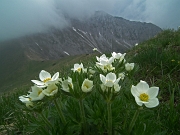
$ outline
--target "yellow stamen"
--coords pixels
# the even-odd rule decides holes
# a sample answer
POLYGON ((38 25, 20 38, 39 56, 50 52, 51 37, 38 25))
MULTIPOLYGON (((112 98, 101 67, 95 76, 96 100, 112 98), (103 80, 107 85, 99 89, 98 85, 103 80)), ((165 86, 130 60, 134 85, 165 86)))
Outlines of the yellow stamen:
POLYGON ((38 96, 43 92, 41 91, 39 91, 38 94, 38 96))
POLYGON ((149 98, 149 96, 147 94, 143 93, 141 94, 140 95, 140 100, 142 101, 146 101, 147 102, 149 98))
POLYGON ((84 84, 84 87, 88 89, 89 88, 88 84, 84 84))
POLYGON ((106 80, 106 84, 108 82, 114 83, 113 82, 112 80, 106 80))
POLYGON ((81 68, 78 68, 77 71, 80 72, 81 72, 81 68))
POLYGON ((71 83, 67 84, 71 87, 69 88, 73 88, 73 85, 71 83))
POLYGON ((45 83, 51 80, 51 78, 47 78, 42 81, 45 83))
POLYGON ((51 93, 55 90, 57 89, 55 88, 54 88, 50 90, 50 94, 51 93))

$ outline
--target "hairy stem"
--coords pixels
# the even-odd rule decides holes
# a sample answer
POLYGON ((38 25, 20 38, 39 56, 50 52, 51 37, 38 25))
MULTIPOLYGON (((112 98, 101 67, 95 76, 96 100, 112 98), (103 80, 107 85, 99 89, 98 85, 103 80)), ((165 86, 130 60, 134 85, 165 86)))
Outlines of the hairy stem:
POLYGON ((43 114, 42 111, 40 114, 42 117, 44 121, 48 126, 49 127, 52 129, 53 129, 53 127, 51 123, 49 121, 43 114))
POLYGON ((81 114, 82 125, 84 133, 84 135, 88 134, 87 133, 86 119, 85 114, 83 103, 83 100, 81 99, 79 99, 80 112, 81 114))
POLYGON ((135 112, 130 124, 129 129, 128 133, 129 131, 129 135, 130 134, 134 126, 137 119, 139 115, 139 110, 138 108, 135 112))
POLYGON ((109 102, 111 101, 107 102, 107 106, 108 116, 108 135, 112 135, 112 113, 111 106, 111 102, 109 102))
POLYGON ((59 115, 64 125, 66 124, 66 120, 59 105, 58 106, 57 100, 54 100, 55 105, 59 115))

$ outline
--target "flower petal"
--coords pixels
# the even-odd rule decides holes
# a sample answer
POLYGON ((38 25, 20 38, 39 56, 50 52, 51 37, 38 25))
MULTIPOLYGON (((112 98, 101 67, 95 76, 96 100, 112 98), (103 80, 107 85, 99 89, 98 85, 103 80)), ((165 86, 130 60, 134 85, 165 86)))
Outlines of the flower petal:
POLYGON ((48 72, 44 70, 42 70, 39 75, 40 80, 43 81, 48 78, 51 78, 51 74, 48 72))
POLYGON ((86 79, 83 81, 83 83, 81 87, 82 91, 85 92, 90 92, 92 89, 93 85, 93 81, 86 79))
POLYGON ((76 63, 75 65, 74 63, 74 70, 77 70, 80 66, 80 65, 76 63))
POLYGON ((107 87, 103 84, 100 85, 102 91, 104 92, 105 91, 107 87))
POLYGON ((154 99, 149 99, 149 102, 143 104, 148 108, 152 108, 155 107, 159 105, 159 101, 158 98, 152 98, 154 99))
POLYGON ((110 87, 111 87, 115 84, 111 81, 106 81, 105 86, 110 87))
POLYGON ((100 59, 102 59, 107 58, 105 54, 104 53, 101 57, 100 55, 100 59))
POLYGON ((122 78, 119 77, 114 83, 114 84, 118 84, 120 79, 122 78))
POLYGON ((44 83, 40 81, 36 80, 30 80, 37 85, 41 85, 40 86, 44 85, 44 83))
POLYGON ((148 91, 149 87, 149 86, 146 82, 141 80, 136 86, 137 89, 139 93, 146 93, 148 91))
POLYGON ((159 89, 159 87, 153 87, 149 88, 149 90, 147 91, 147 95, 148 94, 150 99, 154 98, 158 95, 159 89))
POLYGON ((115 83, 117 84, 114 84, 114 88, 115 92, 119 92, 121 88, 122 87, 118 85, 120 84, 115 83))
POLYGON ((62 82, 62 90, 63 90, 67 92, 69 92, 69 88, 68 84, 69 84, 68 80, 66 80, 62 82))
POLYGON ((58 87, 54 84, 50 85, 46 88, 46 89, 42 91, 46 96, 52 96, 58 92, 58 87))
POLYGON ((108 63, 108 59, 106 58, 102 58, 104 59, 100 59, 100 63, 103 65, 107 65, 108 63))
POLYGON ((114 62, 114 58, 112 57, 110 57, 109 60, 109 64, 112 64, 110 63, 114 62))
POLYGON ((59 72, 58 72, 54 74, 52 78, 52 80, 57 80, 59 76, 59 72))
POLYGON ((132 85, 131 90, 132 95, 135 97, 137 96, 138 98, 140 94, 137 89, 136 86, 132 85))
POLYGON ((110 74, 109 72, 106 76, 106 79, 111 81, 114 82, 116 81, 116 77, 115 73, 110 72, 110 74))
POLYGON ((99 62, 100 60, 100 58, 96 56, 97 61, 99 62))
POLYGON ((143 105, 142 101, 136 96, 135 95, 135 100, 138 105, 141 106, 143 105))
POLYGON ((100 79, 104 85, 106 82, 106 77, 104 75, 100 74, 100 79))

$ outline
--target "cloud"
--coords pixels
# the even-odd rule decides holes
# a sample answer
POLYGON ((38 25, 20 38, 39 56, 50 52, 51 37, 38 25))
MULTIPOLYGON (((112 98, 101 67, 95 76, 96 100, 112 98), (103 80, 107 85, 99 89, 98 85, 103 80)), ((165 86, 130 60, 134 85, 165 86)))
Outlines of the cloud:
POLYGON ((153 23, 162 28, 172 28, 176 29, 180 24, 180 18, 178 18, 180 11, 179 4, 180 6, 180 1, 178 0, 172 0, 168 1, 162 0, 128 0, 125 2, 124 2, 125 0, 117 0, 116 8, 114 9, 117 11, 114 11, 115 15, 124 17, 125 18, 131 20, 147 22, 149 22, 153 23), (117 7, 119 6, 120 8, 118 9, 117 7))
POLYGON ((49 28, 49 27, 53 26, 57 28, 61 28, 67 25, 67 23, 63 16, 61 14, 57 14, 55 6, 55 2, 50 0, 12 0, 14 1, 6 0, 1 0, 0 5, 0 40, 22 36, 28 34, 36 33, 39 32, 43 32, 49 28))
POLYGON ((180 27, 180 18, 178 17, 180 12, 180 7, 179 9, 180 1, 178 0, 172 0, 168 1, 160 0, 152 0, 150 1, 146 0, 145 4, 146 8, 144 9, 146 9, 144 13, 145 19, 145 21, 150 21, 158 25, 162 28, 172 28, 176 29, 179 25, 180 27))
POLYGON ((115 1, 113 0, 65 0, 67 1, 61 0, 56 0, 57 6, 59 10, 59 12, 62 12, 67 14, 71 17, 78 18, 82 18, 87 17, 93 14, 95 12, 93 11, 102 10, 108 12, 113 8, 114 4, 115 1))
POLYGON ((29 34, 40 32, 44 32, 48 30, 49 27, 53 27, 61 29, 68 25, 68 21, 65 19, 64 14, 68 15, 68 16, 81 19, 85 17, 88 17, 94 13, 94 11, 101 10, 113 15, 120 16, 126 19, 138 21, 149 22, 153 23, 163 28, 177 28, 180 24, 180 19, 178 18, 180 11, 179 4, 180 6, 180 0, 172 0, 168 1, 160 0, 0 0, 0 41, 6 39, 14 38, 29 34))

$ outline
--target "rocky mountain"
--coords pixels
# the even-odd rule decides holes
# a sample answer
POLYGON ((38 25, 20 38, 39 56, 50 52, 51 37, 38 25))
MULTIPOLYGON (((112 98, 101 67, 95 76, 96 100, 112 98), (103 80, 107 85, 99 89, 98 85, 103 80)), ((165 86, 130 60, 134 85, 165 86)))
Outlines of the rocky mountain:
POLYGON ((97 48, 101 52, 110 52, 114 51, 123 53, 124 52, 133 46, 137 43, 141 42, 153 37, 158 33, 161 32, 161 28, 151 23, 139 22, 131 21, 124 19, 120 17, 115 17, 101 11, 98 11, 93 15, 89 18, 82 20, 68 18, 70 26, 60 30, 52 28, 46 33, 41 33, 25 36, 21 38, 13 40, 12 42, 8 41, 6 44, 6 42, 0 43, 1 48, 0 51, 1 53, 2 49, 1 43, 5 46, 5 44, 12 45, 16 44, 16 46, 20 47, 22 51, 28 59, 33 60, 45 60, 58 59, 69 55, 88 54, 93 52, 92 49, 97 48))

